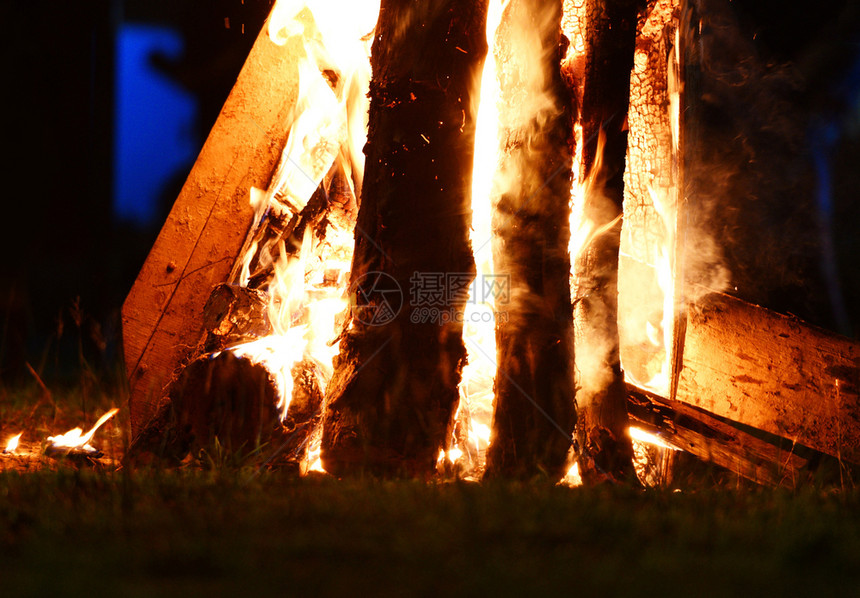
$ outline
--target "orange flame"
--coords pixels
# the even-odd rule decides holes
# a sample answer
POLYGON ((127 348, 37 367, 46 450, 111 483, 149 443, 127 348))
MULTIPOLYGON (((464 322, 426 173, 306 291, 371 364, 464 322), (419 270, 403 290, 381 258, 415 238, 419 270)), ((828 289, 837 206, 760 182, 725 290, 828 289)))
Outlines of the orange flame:
POLYGON ((95 451, 96 449, 88 444, 98 429, 106 422, 119 412, 119 408, 115 408, 102 415, 96 423, 86 434, 82 434, 82 428, 75 428, 62 435, 56 436, 49 436, 47 440, 52 443, 52 448, 63 449, 83 449, 89 451, 95 451))
MULTIPOLYGON (((259 227, 269 210, 288 219, 299 215, 319 188, 328 189, 328 179, 336 164, 355 198, 360 196, 364 164, 363 148, 367 133, 370 41, 379 10, 379 0, 336 0, 324 4, 295 0, 278 0, 268 20, 269 39, 280 45, 298 37, 306 53, 300 61, 298 99, 290 121, 283 124, 291 130, 270 188, 252 189, 251 202, 256 214, 254 228, 259 227)), ((236 354, 262 364, 274 375, 279 396, 278 408, 283 419, 287 416, 294 386, 292 371, 303 359, 313 363, 318 383, 323 392, 333 373, 332 362, 338 351, 338 341, 348 306, 346 288, 353 249, 353 229, 328 219, 318 226, 306 226, 300 249, 288 251, 282 239, 266 241, 267 247, 251 246, 244 256, 237 283, 247 285, 251 276, 250 268, 255 255, 260 257, 259 267, 271 268, 273 275, 267 290, 270 298, 268 316, 275 334, 229 349, 236 354)), ((319 438, 314 438, 309 448, 306 470, 322 470, 319 461, 319 438)))

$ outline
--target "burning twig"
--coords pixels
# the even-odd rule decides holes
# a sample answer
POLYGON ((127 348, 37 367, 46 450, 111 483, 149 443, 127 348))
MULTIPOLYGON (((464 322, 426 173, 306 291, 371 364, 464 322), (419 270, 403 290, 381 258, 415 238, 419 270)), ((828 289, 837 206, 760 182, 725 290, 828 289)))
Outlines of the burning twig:
POLYGON ((98 429, 118 412, 119 408, 114 408, 103 415, 96 423, 86 434, 82 434, 82 429, 78 427, 71 430, 62 435, 56 436, 50 436, 46 439, 51 443, 45 449, 45 455, 79 455, 98 458, 104 454, 98 449, 88 444, 95 434, 98 429))

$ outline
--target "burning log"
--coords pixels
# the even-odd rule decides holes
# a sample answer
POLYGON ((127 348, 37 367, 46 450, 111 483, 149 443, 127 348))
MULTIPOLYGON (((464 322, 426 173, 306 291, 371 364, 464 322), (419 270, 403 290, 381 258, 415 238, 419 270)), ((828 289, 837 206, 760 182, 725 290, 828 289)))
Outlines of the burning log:
POLYGON ((355 198, 341 165, 338 161, 301 209, 279 199, 280 194, 276 193, 271 205, 255 230, 249 234, 240 255, 251 254, 242 262, 236 262, 230 279, 237 280, 241 278, 243 268, 247 268, 247 287, 253 289, 265 289, 273 279, 275 263, 284 258, 280 252, 293 256, 299 255, 306 232, 315 231, 319 239, 324 239, 328 221, 343 230, 351 230, 357 211, 355 198))
POLYGON ((184 368, 181 375, 168 391, 177 429, 190 434, 189 445, 210 450, 216 439, 227 452, 252 451, 259 449, 260 445, 280 436, 278 404, 276 385, 269 371, 263 366, 227 351, 201 356, 184 368))
POLYGON ((581 476, 585 482, 608 478, 621 479, 636 479, 632 461, 632 446, 626 431, 628 427, 625 386, 619 356, 617 309, 620 222, 614 223, 621 213, 624 186, 623 177, 627 146, 626 117, 629 100, 630 78, 633 60, 639 0, 587 0, 585 45, 586 59, 580 110, 582 129, 582 158, 580 179, 593 181, 584 200, 583 215, 596 230, 602 230, 581 253, 574 264, 574 276, 577 288, 574 305, 577 363, 580 386, 577 390, 577 438, 581 476), (601 135, 606 137, 600 160, 598 148, 601 135))
POLYGON ((272 326, 267 316, 268 300, 267 294, 258 290, 231 284, 221 283, 214 288, 204 307, 204 329, 207 334, 204 344, 204 351, 209 353, 222 350, 230 346, 260 338, 272 333, 272 326))
POLYGON ((367 470, 386 474, 404 472, 427 476, 434 471, 437 454, 450 428, 465 352, 461 336, 463 310, 474 269, 468 240, 470 187, 476 102, 472 102, 473 88, 486 52, 485 27, 487 5, 484 0, 453 0, 431 4, 397 0, 382 0, 372 52, 372 80, 366 167, 356 229, 351 288, 356 300, 351 328, 342 340, 327 394, 327 408, 323 423, 322 462, 328 472, 339 475, 367 470), (405 303, 404 292, 413 290, 422 277, 433 278, 457 273, 456 287, 449 290, 450 315, 438 322, 422 322, 413 302, 405 303))
POLYGON ((130 416, 133 435, 137 435, 155 414, 166 383, 203 336, 203 309, 213 285, 227 279, 253 218, 253 211, 248 202, 250 187, 267 188, 288 137, 285 126, 296 99, 297 57, 302 54, 297 41, 278 46, 271 42, 264 26, 180 194, 123 307, 122 313, 124 353, 130 384, 130 416))
MULTIPOLYGON (((688 226, 678 235, 683 183, 680 178, 683 155, 681 148, 681 56, 680 39, 686 30, 678 25, 678 0, 660 0, 649 6, 638 33, 630 89, 628 148, 624 181, 624 221, 620 251, 618 293, 620 352, 626 375, 669 396, 671 362, 676 355, 679 319, 676 315, 683 307, 679 295, 684 289, 683 252, 679 250, 679 239, 693 236, 688 226)), ((696 247, 704 247, 711 241, 709 236, 696 235, 696 247)), ((711 284, 717 288, 720 284, 715 275, 711 284)))
POLYGON ((213 451, 223 450, 223 454, 248 455, 263 451, 270 462, 277 458, 279 463, 291 463, 297 468, 306 456, 309 440, 321 412, 322 393, 314 372, 314 364, 303 360, 291 371, 292 383, 288 385, 289 403, 283 423, 279 397, 285 385, 277 379, 278 373, 247 357, 239 356, 228 350, 200 356, 184 368, 181 374, 170 386, 157 415, 136 439, 127 455, 133 459, 146 452, 179 461, 190 452, 196 455, 201 449, 214 457, 213 451))
POLYGON ((513 0, 506 5, 495 39, 494 49, 500 85, 499 112, 501 131, 501 161, 493 192, 493 259, 496 275, 507 277, 510 294, 496 297, 496 311, 508 317, 496 319, 497 366, 493 420, 493 434, 487 456, 486 476, 507 475, 528 477, 541 473, 557 479, 562 477, 575 421, 572 361, 572 320, 570 307, 569 208, 571 157, 568 140, 572 127, 569 96, 560 76, 560 60, 566 49, 566 41, 561 34, 561 0, 513 0))

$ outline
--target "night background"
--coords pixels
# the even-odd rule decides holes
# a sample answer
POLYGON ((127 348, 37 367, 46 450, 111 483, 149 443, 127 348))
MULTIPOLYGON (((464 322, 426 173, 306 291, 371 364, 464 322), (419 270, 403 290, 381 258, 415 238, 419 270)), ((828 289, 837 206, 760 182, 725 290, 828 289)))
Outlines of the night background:
MULTIPOLYGON (((139 1, 97 0, 81 3, 35 1, 2 3, 4 84, 3 103, 4 174, 0 272, 0 376, 6 384, 31 381, 28 364, 46 377, 62 378, 67 369, 78 368, 82 353, 93 368, 116 373, 120 348, 119 309, 225 100, 271 6, 272 0, 175 1, 168 3, 139 1)), ((763 62, 794 64, 801 84, 791 93, 806 122, 798 123, 797 138, 804 145, 809 168, 815 173, 810 197, 818 218, 833 230, 830 265, 820 258, 822 243, 800 261, 810 274, 788 283, 773 296, 749 296, 848 335, 860 330, 860 273, 856 264, 858 209, 855 199, 860 139, 860 69, 857 7, 845 2, 828 2, 814 7, 771 2, 734 2, 744 31, 753 32, 763 62)), ((759 226, 767 226, 768 209, 758 212, 759 226)), ((746 274, 751 280, 761 274, 753 269, 746 274)))
POLYGON ((60 379, 79 366, 79 341, 92 368, 109 370, 117 367, 120 348, 119 309, 228 94, 274 1, 268 0, 171 1, 165 2, 102 0, 68 3, 37 1, 1 3, 0 20, 5 26, 2 54, 5 82, 3 96, 4 184, 0 242, 0 377, 6 383, 32 380, 27 363, 47 377, 60 379))

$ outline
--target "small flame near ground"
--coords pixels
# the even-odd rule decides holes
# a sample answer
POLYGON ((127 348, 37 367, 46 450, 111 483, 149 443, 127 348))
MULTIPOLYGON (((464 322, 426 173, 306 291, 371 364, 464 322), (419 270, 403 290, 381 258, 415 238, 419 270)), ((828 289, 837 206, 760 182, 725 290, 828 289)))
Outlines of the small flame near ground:
POLYGON ((117 407, 102 415, 93 427, 86 434, 82 433, 82 429, 78 427, 71 430, 62 435, 56 436, 50 436, 46 439, 51 443, 50 447, 54 449, 69 450, 79 449, 88 452, 99 452, 95 448, 88 444, 100 427, 120 411, 117 407))
POLYGON ((574 462, 569 468, 565 475, 559 483, 561 485, 571 487, 578 487, 584 485, 580 474, 578 462, 574 462))
POLYGON ((23 434, 23 432, 11 437, 7 442, 5 447, 3 453, 9 454, 13 454, 17 449, 19 445, 19 442, 23 434))

